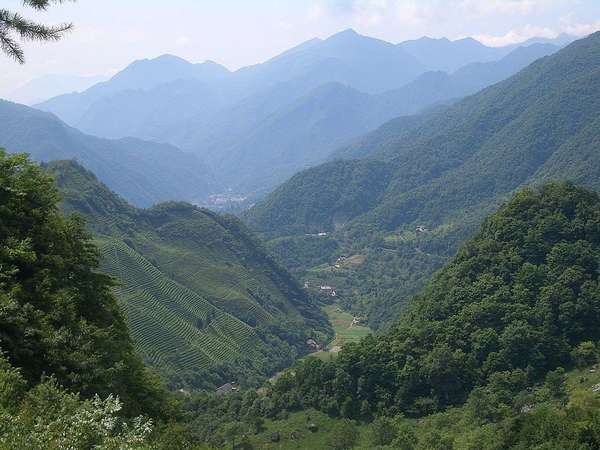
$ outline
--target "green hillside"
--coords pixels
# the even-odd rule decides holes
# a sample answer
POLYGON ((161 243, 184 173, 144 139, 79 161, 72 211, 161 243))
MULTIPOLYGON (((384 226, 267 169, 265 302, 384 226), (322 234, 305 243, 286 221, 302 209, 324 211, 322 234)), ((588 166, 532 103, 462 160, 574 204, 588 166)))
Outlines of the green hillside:
POLYGON ((146 210, 133 208, 101 184, 92 173, 71 161, 49 163, 46 167, 55 177, 63 195, 63 210, 83 214, 95 236, 102 252, 101 269, 117 279, 115 291, 127 318, 136 346, 147 362, 165 374, 174 386, 210 387, 225 381, 236 380, 245 385, 255 384, 262 378, 286 366, 308 351, 305 342, 310 337, 322 342, 330 338, 331 329, 321 311, 286 271, 277 265, 239 221, 182 203, 165 203, 146 210))
MULTIPOLYGON (((348 292, 346 303, 361 313, 368 313, 372 326, 378 326, 396 317, 403 304, 457 249, 461 241, 475 230, 485 216, 516 190, 525 185, 534 185, 551 180, 570 180, 595 188, 600 186, 598 154, 595 147, 600 107, 600 33, 574 43, 554 55, 541 59, 511 78, 440 111, 436 111, 416 120, 396 120, 364 139, 346 154, 382 162, 391 175, 381 195, 374 199, 363 198, 355 208, 364 212, 331 236, 337 241, 336 252, 320 254, 300 269, 300 275, 315 266, 310 263, 326 260, 331 266, 339 254, 362 254, 367 261, 339 282, 348 292)), ((303 191, 287 189, 285 185, 246 214, 246 220, 253 229, 279 236, 273 251, 283 255, 285 261, 297 259, 290 251, 303 246, 281 247, 281 238, 294 224, 281 225, 270 211, 287 210, 289 217, 317 216, 334 209, 320 205, 320 209, 305 210, 304 205, 310 204, 303 191)), ((311 184, 312 193, 319 192, 322 198, 335 198, 340 189, 325 180, 319 185, 311 184)), ((301 178, 292 181, 297 185, 305 184, 301 178)))
POLYGON ((388 332, 346 345, 335 359, 307 358, 282 374, 258 396, 249 392, 240 397, 233 396, 224 403, 205 398, 195 410, 207 425, 201 429, 208 441, 220 434, 213 432, 234 419, 252 425, 257 415, 266 418, 247 439, 260 448, 372 448, 421 450, 432 449, 593 449, 600 443, 597 409, 600 389, 598 369, 600 329, 600 196, 595 192, 565 183, 552 183, 535 189, 523 189, 483 222, 478 232, 462 245, 458 253, 411 302, 399 321, 388 332), (279 433, 279 442, 272 443, 272 433, 279 433))

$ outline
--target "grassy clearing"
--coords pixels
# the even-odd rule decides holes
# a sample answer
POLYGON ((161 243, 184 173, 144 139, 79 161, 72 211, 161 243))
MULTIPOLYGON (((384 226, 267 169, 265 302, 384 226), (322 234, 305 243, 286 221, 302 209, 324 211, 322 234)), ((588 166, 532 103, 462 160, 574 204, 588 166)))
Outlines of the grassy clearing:
POLYGON ((370 334, 371 330, 367 327, 359 325, 353 325, 352 323, 354 318, 350 313, 343 311, 338 304, 332 304, 323 308, 329 319, 332 324, 335 334, 335 338, 329 346, 330 350, 340 347, 349 342, 357 342, 361 339, 370 334))
MULTIPOLYGON (((320 412, 310 410, 291 414, 284 420, 266 420, 264 426, 264 431, 256 435, 250 437, 250 441, 255 449, 268 450, 308 449, 315 450, 331 448, 329 434, 337 421, 320 412), (271 438, 274 433, 279 433, 280 442, 272 442, 271 438), (317 426, 317 431, 313 432, 309 431, 309 424, 313 423, 317 426)), ((366 436, 365 431, 367 427, 362 425, 357 425, 361 435, 361 440, 366 436)))

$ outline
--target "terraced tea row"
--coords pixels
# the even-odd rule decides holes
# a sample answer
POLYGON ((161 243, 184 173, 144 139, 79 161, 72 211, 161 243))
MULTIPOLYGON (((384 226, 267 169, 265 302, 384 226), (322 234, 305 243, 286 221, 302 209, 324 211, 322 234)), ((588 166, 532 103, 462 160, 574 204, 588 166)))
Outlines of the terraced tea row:
POLYGON ((217 309, 199 295, 165 276, 145 258, 121 241, 106 239, 101 244, 103 259, 103 270, 119 278, 121 285, 117 287, 118 294, 129 321, 133 336, 143 354, 149 355, 154 365, 161 365, 168 361, 184 369, 203 368, 247 358, 256 352, 257 344, 261 344, 251 327, 237 319, 217 309))

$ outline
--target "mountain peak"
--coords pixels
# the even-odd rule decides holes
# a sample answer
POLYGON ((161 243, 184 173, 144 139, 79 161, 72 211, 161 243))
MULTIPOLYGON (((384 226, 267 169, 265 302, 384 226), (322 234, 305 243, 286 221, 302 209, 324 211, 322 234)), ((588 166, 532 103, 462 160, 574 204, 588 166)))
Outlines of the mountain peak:
POLYGON ((327 39, 328 41, 335 40, 346 40, 353 39, 357 37, 363 37, 353 29, 352 28, 348 28, 331 36, 327 39))

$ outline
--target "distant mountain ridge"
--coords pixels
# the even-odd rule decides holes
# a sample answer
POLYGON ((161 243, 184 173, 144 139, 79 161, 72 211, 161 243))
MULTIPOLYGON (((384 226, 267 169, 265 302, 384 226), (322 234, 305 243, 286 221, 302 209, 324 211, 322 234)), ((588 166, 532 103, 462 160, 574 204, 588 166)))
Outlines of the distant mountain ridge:
POLYGON ((453 40, 425 38, 396 45, 347 30, 325 39, 312 39, 263 63, 230 72, 214 63, 192 64, 171 55, 133 63, 106 83, 98 85, 79 95, 63 96, 46 102, 38 107, 53 112, 86 133, 115 139, 127 136, 171 144, 198 156, 209 165, 224 188, 245 196, 256 197, 268 192, 298 171, 327 160, 332 152, 397 116, 415 114, 428 107, 472 94, 515 73, 537 58, 550 54, 558 48, 551 45, 534 44, 526 48, 489 48, 472 39, 453 40))
POLYGON ((132 138, 109 140, 90 136, 66 125, 54 115, 21 105, 0 100, 0 146, 11 152, 28 152, 36 161, 47 161, 59 159, 76 159, 93 169, 103 182, 134 204, 144 207, 150 206, 161 201, 177 199, 199 200, 218 189, 217 184, 209 170, 196 156, 183 152, 171 145, 154 143, 132 138))

